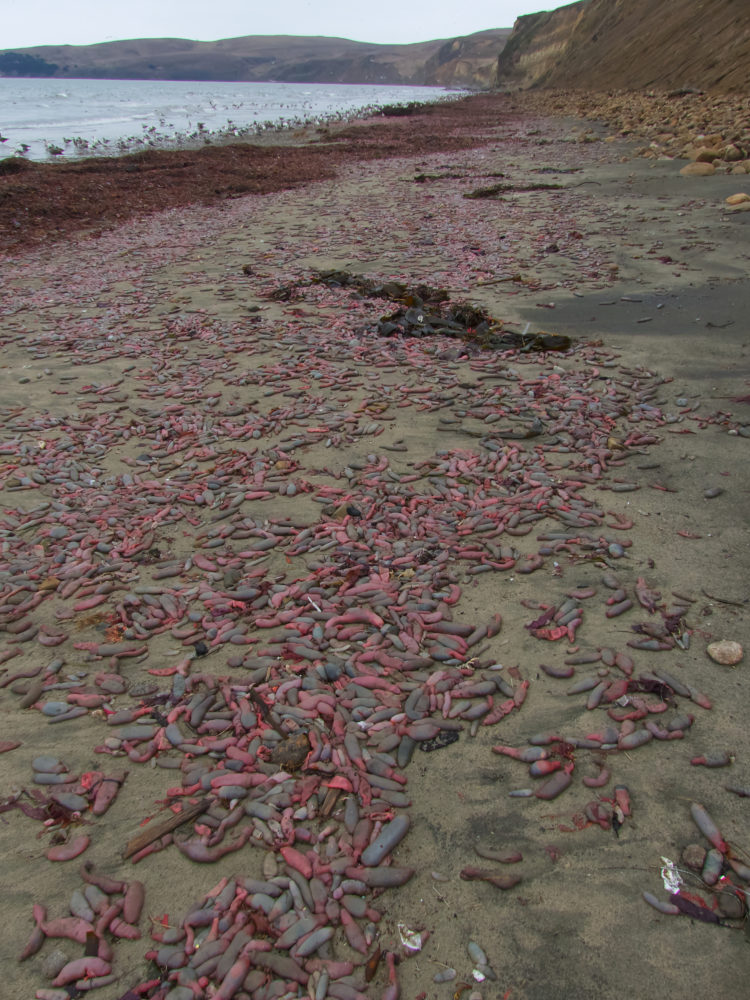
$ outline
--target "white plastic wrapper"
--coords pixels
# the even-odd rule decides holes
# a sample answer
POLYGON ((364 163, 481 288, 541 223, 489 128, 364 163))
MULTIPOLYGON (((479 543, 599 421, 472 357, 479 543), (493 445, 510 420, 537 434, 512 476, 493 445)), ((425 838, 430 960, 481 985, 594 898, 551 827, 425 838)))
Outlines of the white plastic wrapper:
POLYGON ((684 884, 672 861, 662 856, 661 860, 664 864, 661 870, 661 875, 665 889, 672 894, 679 893, 680 887, 684 884))

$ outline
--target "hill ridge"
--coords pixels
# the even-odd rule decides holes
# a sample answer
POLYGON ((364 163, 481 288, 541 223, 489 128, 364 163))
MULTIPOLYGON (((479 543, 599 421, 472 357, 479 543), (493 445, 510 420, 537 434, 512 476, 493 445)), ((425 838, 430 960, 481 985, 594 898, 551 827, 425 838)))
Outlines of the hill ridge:
POLYGON ((20 49, 0 49, 0 76, 29 77, 246 82, 348 83, 490 88, 495 75, 497 57, 512 29, 490 29, 460 37, 405 44, 379 44, 329 36, 247 35, 207 42, 183 38, 129 39, 84 45, 43 45, 20 49))

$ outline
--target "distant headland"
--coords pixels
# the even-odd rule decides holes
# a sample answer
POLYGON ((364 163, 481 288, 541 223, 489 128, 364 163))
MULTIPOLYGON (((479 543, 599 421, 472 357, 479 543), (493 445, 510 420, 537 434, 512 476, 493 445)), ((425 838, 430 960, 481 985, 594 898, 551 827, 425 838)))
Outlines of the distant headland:
POLYGON ((511 27, 489 30, 457 38, 398 45, 373 44, 340 38, 284 36, 246 36, 209 42, 175 38, 125 40, 83 46, 51 45, 0 51, 0 76, 145 80, 337 83, 435 86, 484 90, 494 83, 498 55, 511 33, 511 27))

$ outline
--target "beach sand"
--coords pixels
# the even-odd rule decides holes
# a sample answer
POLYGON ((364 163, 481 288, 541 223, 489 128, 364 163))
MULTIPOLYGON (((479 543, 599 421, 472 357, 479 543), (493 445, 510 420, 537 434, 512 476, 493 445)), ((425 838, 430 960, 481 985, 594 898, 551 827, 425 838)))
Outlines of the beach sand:
MULTIPOLYGON (((438 649, 423 608, 407 621, 398 608, 459 586, 460 600, 440 613, 473 628, 502 615, 502 629, 456 657, 399 674, 373 660, 363 669, 393 684, 382 704, 399 706, 438 669, 460 686, 498 676, 527 697, 494 725, 471 724, 486 695, 468 695, 458 741, 427 754, 418 747, 403 772, 411 805, 377 815, 410 814, 412 827, 394 852, 394 864, 416 869, 410 882, 367 901, 382 913, 371 947, 397 954, 401 997, 537 1000, 734 996, 750 969, 747 937, 741 920, 723 926, 656 912, 641 898, 644 890, 667 900, 659 869, 691 843, 710 846, 691 818, 690 803, 703 803, 738 861, 749 863, 748 802, 724 787, 750 787, 746 732, 747 658, 735 668, 717 664, 705 653, 708 642, 725 638, 748 645, 748 401, 748 344, 750 213, 728 211, 725 198, 748 189, 747 176, 680 177, 681 161, 639 159, 635 143, 589 121, 505 111, 499 97, 493 121, 484 109, 479 146, 338 162, 328 177, 291 189, 174 209, 23 249, 1 260, 3 623, 67 636, 58 648, 3 635, 4 678, 38 669, 47 686, 70 678, 95 695, 100 673, 120 674, 131 688, 70 722, 52 723, 36 708, 67 695, 51 688, 25 710, 18 705, 32 680, 21 677, 0 691, 2 738, 20 745, 0 755, 0 802, 34 788, 31 760, 41 753, 59 757, 72 773, 129 771, 113 805, 98 818, 84 809, 71 834, 87 833, 92 843, 78 861, 47 861, 54 831, 15 808, 2 812, 4 999, 25 1000, 49 984, 41 964, 56 947, 76 959, 84 945, 56 938, 21 965, 16 960, 32 933, 34 902, 63 917, 86 860, 111 877, 146 885, 141 941, 115 940, 112 982, 91 994, 109 1000, 160 974, 146 959, 151 919, 175 926, 226 875, 260 879, 269 853, 284 872, 279 846, 253 842, 211 864, 193 863, 172 845, 133 866, 121 852, 180 782, 183 751, 169 746, 144 763, 94 752, 112 732, 104 713, 141 705, 136 684, 149 680, 155 692, 172 692, 175 667, 247 685, 260 649, 286 630, 260 627, 238 590, 266 583, 274 594, 330 564, 317 592, 290 591, 276 601, 281 611, 324 603, 319 622, 347 608, 346 588, 372 581, 427 659, 438 649), (502 352, 441 336, 407 339, 379 337, 376 323, 400 304, 310 282, 313 272, 334 268, 381 281, 428 285, 483 308, 508 331, 569 334, 574 346, 564 353, 502 352), (680 740, 652 739, 636 749, 574 748, 568 741, 599 732, 634 705, 585 706, 590 693, 565 694, 574 682, 608 668, 600 661, 576 666, 571 680, 547 675, 540 664, 560 668, 576 651, 630 654, 636 677, 662 669, 693 689, 693 699, 662 690, 627 694, 650 703, 658 727, 687 712, 695 718, 680 740), (539 733, 557 734, 553 757, 573 768, 571 786, 552 801, 508 795, 540 784, 521 762, 492 751, 494 745, 523 749, 539 733), (586 587, 576 635, 543 642, 526 626, 586 587), (157 606, 157 617, 124 637, 145 653, 113 663, 90 647, 121 636, 116 624, 157 606), (657 652, 627 646, 677 605, 687 608, 673 628, 681 643, 657 652), (509 890, 459 877, 470 866, 523 877, 509 890), (614 574, 634 607, 608 619, 606 574, 614 574), (632 811, 615 834, 609 821, 615 785, 628 786, 632 811), (468 941, 483 948, 494 977, 474 982, 468 941), (524 856, 507 866, 476 856, 479 843, 524 856), (419 952, 409 954, 400 941, 399 926, 428 933, 419 952), (252 548, 285 518, 293 528, 267 551, 252 548), (733 759, 725 769, 690 765, 691 758, 725 752, 733 759), (294 535, 307 528, 327 549, 295 551, 294 535), (637 579, 659 594, 654 614, 637 603, 637 579), (505 532, 487 532, 481 513, 505 508, 505 532), (585 821, 586 805, 609 799, 604 825, 585 821), (232 644, 209 632, 227 620, 241 626, 232 644), (601 789, 582 784, 604 765, 612 777, 601 789), (180 605, 174 620, 158 605, 159 589, 180 605), (44 597, 20 617, 6 612, 38 594, 44 597), (463 196, 499 183, 510 186, 488 197, 463 196), (209 654, 184 662, 202 636, 209 654), (541 568, 518 573, 542 547, 541 568), (507 524, 512 506, 535 517, 507 524), (452 982, 432 981, 444 967, 457 970, 452 982), (544 424, 538 436, 521 437, 537 417, 544 424), (73 590, 76 571, 96 586, 73 590)), ((386 961, 366 983, 362 962, 336 921, 326 956, 358 964, 351 978, 323 995, 381 997, 387 985, 386 961)), ((369 624, 351 638, 327 631, 322 660, 381 649, 398 656, 397 629, 369 624)), ((319 853, 330 861, 333 839, 348 845, 342 794, 327 818, 300 812, 284 823, 317 833, 329 827, 319 853)), ((279 681, 312 674, 315 667, 287 647, 261 689, 272 704, 279 681)), ((385 730, 369 730, 365 708, 353 716, 361 748, 375 753, 385 730)), ((314 713, 301 721, 341 748, 343 735, 314 713)), ((712 904, 711 891, 686 871, 685 888, 712 904)), ((319 773, 303 767, 291 784, 319 773)), ((612 666, 606 682, 628 679, 612 666)), ((315 682, 330 695, 344 686, 315 682)), ((184 738, 197 738, 180 716, 184 738)))

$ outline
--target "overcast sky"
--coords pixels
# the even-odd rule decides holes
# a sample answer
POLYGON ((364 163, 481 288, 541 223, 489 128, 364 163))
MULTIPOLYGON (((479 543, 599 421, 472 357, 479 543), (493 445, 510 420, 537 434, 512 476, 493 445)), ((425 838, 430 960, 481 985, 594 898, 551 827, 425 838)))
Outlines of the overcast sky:
POLYGON ((46 44, 87 44, 121 39, 151 37, 177 37, 204 40, 259 34, 326 35, 380 43, 404 43, 463 35, 490 28, 512 27, 516 16, 564 5, 564 0, 547 4, 534 0, 364 0, 245 0, 0 0, 0 49, 27 47, 46 44))

